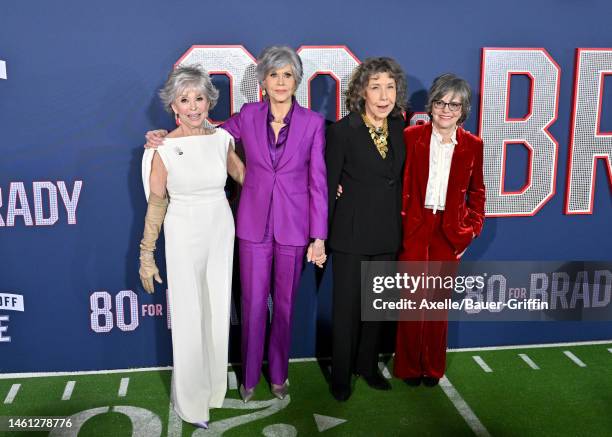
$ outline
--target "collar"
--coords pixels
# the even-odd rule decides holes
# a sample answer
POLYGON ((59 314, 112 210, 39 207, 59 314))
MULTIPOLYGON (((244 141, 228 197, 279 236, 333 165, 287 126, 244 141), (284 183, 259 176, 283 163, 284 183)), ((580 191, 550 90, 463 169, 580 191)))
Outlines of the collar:
MULTIPOLYGON (((296 104, 296 100, 295 97, 292 97, 292 103, 290 109, 286 115, 283 120, 283 123, 287 125, 290 123, 296 104)), ((266 99, 267 111, 267 119, 268 123, 272 122, 274 120, 274 116, 271 112, 271 106, 268 99, 267 101, 266 99)))
MULTIPOLYGON (((441 134, 432 126, 432 135, 434 135, 437 139, 439 143, 439 144, 443 144, 443 139, 441 134)), ((456 140, 457 132, 457 127, 455 127, 455 129, 452 135, 451 136, 451 141, 453 145, 457 145, 458 143, 457 138, 456 140)))
MULTIPOLYGON (((364 123, 360 113, 356 112, 350 112, 348 115, 349 125, 354 128, 357 128, 363 126, 365 127, 365 123, 364 123)), ((403 124, 403 117, 392 116, 390 113, 387 118, 389 129, 391 129, 391 124, 399 121, 403 124)))
POLYGON ((348 116, 349 124, 351 127, 356 128, 361 126, 365 126, 362 119, 360 114, 356 112, 350 112, 348 116))

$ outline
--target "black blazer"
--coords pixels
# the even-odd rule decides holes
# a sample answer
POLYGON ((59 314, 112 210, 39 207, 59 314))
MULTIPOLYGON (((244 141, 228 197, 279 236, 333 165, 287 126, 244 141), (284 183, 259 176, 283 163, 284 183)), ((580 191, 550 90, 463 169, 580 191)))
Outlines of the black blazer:
POLYGON ((329 234, 328 241, 332 250, 355 254, 372 255, 397 252, 401 244, 401 196, 403 168, 406 154, 403 139, 404 120, 400 117, 388 117, 389 134, 388 141, 389 152, 385 160, 381 157, 360 115, 356 113, 351 113, 327 128, 326 141, 326 157, 329 205, 329 234), (337 185, 342 184, 344 194, 336 200, 337 185))

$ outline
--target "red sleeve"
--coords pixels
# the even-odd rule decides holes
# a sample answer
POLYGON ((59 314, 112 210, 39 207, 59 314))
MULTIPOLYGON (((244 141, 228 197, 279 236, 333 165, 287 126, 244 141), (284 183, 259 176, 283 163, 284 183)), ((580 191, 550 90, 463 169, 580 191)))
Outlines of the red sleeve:
POLYGON ((484 224, 485 212, 485 203, 486 197, 483 173, 483 141, 479 138, 475 137, 475 155, 474 164, 471 175, 467 192, 467 206, 468 216, 473 227, 473 230, 477 237, 480 233, 484 224))
POLYGON ((407 214, 408 204, 410 189, 409 183, 410 179, 410 174, 412 162, 414 154, 414 143, 415 139, 414 130, 409 127, 405 129, 403 134, 404 138, 404 144, 406 148, 406 158, 404 166, 402 193, 402 211, 401 209, 402 220, 404 220, 407 214))

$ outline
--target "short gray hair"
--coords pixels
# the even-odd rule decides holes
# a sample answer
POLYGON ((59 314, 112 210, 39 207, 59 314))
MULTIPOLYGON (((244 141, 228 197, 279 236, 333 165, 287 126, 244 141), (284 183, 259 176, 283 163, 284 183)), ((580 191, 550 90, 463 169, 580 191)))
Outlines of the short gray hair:
POLYGON ((296 83, 296 88, 300 85, 303 75, 303 69, 302 62, 298 54, 291 48, 287 46, 270 46, 263 50, 257 59, 256 73, 258 82, 261 85, 270 71, 283 67, 286 65, 290 65, 293 71, 296 83))
POLYGON ((200 64, 191 64, 193 65, 179 66, 170 72, 163 88, 159 91, 159 95, 163 103, 165 110, 173 115, 172 105, 178 94, 188 88, 193 88, 201 92, 206 98, 209 104, 209 111, 213 109, 217 102, 219 96, 219 92, 213 84, 207 71, 200 64))
POLYGON ((365 99, 363 95, 371 77, 381 73, 386 73, 396 82, 396 98, 395 105, 391 113, 392 115, 397 116, 407 109, 407 83, 404 71, 398 63, 394 59, 387 57, 377 57, 373 58, 368 58, 361 64, 355 68, 351 76, 345 95, 345 103, 350 112, 365 113, 365 99))
POLYGON ((445 73, 435 79, 428 93, 428 100, 425 108, 431 119, 432 116, 432 106, 434 101, 440 100, 450 92, 453 96, 458 96, 461 100, 462 107, 461 108, 462 112, 457 124, 463 123, 469 115, 471 108, 471 89, 467 81, 451 73, 445 73))

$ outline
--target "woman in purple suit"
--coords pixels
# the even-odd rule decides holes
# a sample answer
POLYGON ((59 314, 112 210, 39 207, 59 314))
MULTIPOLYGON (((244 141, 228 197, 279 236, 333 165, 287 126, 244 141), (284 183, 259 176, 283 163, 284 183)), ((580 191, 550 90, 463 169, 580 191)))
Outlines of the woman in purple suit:
POLYGON ((256 73, 264 94, 264 101, 244 105, 238 113, 222 125, 237 141, 242 142, 245 151, 247 170, 237 215, 237 235, 239 239, 240 274, 242 289, 242 349, 244 381, 240 391, 245 402, 251 398, 260 376, 265 336, 268 296, 272 289, 273 311, 269 343, 268 360, 273 394, 282 400, 288 392, 287 377, 291 335, 291 314, 306 251, 308 261, 321 265, 325 260, 324 241, 327 237, 327 189, 325 159, 325 134, 324 117, 299 105, 293 96, 302 78, 302 66, 300 58, 291 48, 275 46, 264 49, 259 57, 256 73))
MULTIPOLYGON (((272 294, 273 308, 268 356, 272 394, 281 399, 287 395, 288 358, 290 350, 292 309, 303 266, 303 257, 321 267, 326 259, 324 242, 327 237, 327 179, 325 161, 325 124, 322 116, 299 105, 294 97, 303 75, 302 63, 295 51, 288 47, 275 46, 264 49, 258 59, 256 72, 264 97, 262 102, 245 104, 239 112, 221 126, 244 146, 247 169, 238 209, 236 230, 239 241, 239 254, 241 285, 243 383, 239 390, 245 403, 251 399, 260 378, 266 332, 268 295, 272 294)), ((147 133, 148 146, 156 146, 158 131, 147 133)))

